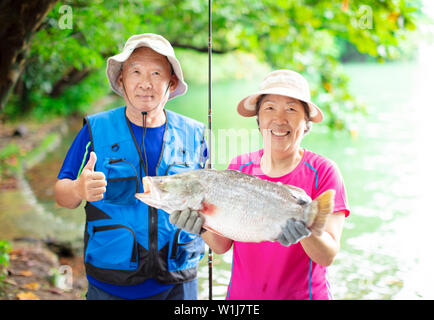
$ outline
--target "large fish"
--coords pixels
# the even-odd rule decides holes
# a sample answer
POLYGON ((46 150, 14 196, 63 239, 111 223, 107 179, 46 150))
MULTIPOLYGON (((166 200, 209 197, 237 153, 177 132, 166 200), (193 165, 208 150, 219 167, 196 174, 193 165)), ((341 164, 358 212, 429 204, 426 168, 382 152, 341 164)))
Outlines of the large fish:
POLYGON ((237 241, 248 242, 275 241, 289 219, 301 220, 311 230, 312 234, 320 235, 325 227, 326 219, 333 209, 335 191, 331 189, 326 191, 313 200, 301 188, 268 181, 233 170, 220 170, 206 169, 190 171, 169 176, 143 177, 144 193, 137 193, 136 197, 150 206, 161 209, 169 213, 188 208, 196 210, 205 218, 204 228, 211 231, 237 241))

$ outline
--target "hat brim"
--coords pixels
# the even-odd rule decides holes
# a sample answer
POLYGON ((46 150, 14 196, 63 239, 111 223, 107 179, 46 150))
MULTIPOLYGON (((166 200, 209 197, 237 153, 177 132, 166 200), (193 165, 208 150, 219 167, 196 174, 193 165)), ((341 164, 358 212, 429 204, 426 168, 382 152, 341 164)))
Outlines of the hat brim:
POLYGON ((118 95, 123 96, 123 92, 122 88, 118 86, 117 80, 121 71, 122 65, 130 56, 134 50, 140 47, 148 47, 161 55, 166 56, 173 68, 174 72, 178 79, 178 83, 176 88, 169 96, 169 100, 175 98, 173 97, 184 95, 188 88, 188 86, 183 79, 183 75, 181 67, 179 62, 175 57, 171 56, 167 56, 167 54, 151 46, 148 46, 146 42, 138 42, 134 47, 130 47, 129 49, 107 59, 107 64, 106 73, 108 78, 111 89, 118 95))
POLYGON ((256 115, 256 104, 258 99, 261 95, 268 94, 272 94, 285 96, 293 98, 308 103, 310 116, 309 120, 313 122, 318 123, 323 120, 323 114, 320 108, 310 101, 300 96, 300 94, 294 91, 287 88, 269 88, 271 89, 262 90, 248 96, 243 99, 238 103, 237 107, 237 111, 241 116, 246 117, 251 117, 256 115))

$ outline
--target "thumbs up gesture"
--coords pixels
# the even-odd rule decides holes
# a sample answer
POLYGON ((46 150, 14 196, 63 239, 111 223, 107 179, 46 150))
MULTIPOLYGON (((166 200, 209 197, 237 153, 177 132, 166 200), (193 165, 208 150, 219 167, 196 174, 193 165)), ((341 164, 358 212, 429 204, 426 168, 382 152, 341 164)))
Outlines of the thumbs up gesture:
POLYGON ((97 159, 96 153, 92 151, 89 156, 89 160, 82 170, 80 177, 76 181, 76 190, 81 199, 89 202, 101 200, 103 197, 103 195, 106 191, 106 186, 107 184, 104 173, 94 171, 95 166, 97 159))

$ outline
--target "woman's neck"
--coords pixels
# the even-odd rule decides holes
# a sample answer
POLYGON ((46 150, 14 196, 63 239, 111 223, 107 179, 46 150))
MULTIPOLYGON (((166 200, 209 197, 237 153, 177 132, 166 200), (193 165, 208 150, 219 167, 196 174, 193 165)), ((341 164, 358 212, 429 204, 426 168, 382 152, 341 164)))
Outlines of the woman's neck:
POLYGON ((295 169, 301 160, 304 153, 304 149, 300 148, 293 153, 282 155, 276 154, 269 152, 267 152, 265 148, 260 163, 261 169, 266 176, 275 177, 279 177, 289 173, 295 169))

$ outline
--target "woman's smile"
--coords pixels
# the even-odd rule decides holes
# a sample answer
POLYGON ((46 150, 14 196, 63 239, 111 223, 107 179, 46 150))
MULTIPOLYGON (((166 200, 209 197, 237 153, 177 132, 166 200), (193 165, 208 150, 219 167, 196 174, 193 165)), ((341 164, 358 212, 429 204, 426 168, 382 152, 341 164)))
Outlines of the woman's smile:
POLYGON ((284 130, 275 129, 271 129, 270 131, 273 136, 280 137, 285 137, 290 135, 290 131, 284 130))

